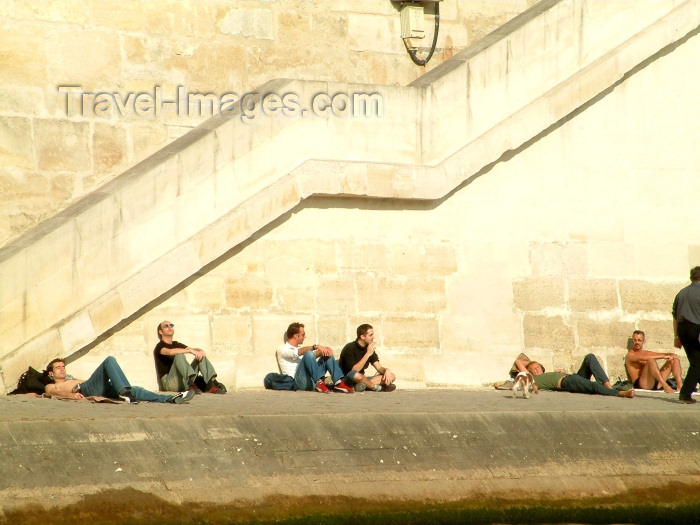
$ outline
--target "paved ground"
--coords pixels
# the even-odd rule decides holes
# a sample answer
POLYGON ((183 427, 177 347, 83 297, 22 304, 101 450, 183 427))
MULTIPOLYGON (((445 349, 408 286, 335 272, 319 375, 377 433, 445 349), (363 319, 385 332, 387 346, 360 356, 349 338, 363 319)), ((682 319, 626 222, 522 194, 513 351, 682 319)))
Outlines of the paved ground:
POLYGON ((700 485, 700 405, 679 405, 676 396, 640 391, 633 400, 545 391, 527 400, 496 390, 398 390, 392 393, 330 394, 299 392, 248 391, 219 396, 203 394, 186 405, 147 404, 101 404, 15 396, 0 398, 0 518, 36 504, 39 494, 43 505, 56 508, 96 498, 99 505, 101 494, 150 494, 171 505, 194 503, 251 507, 269 498, 340 497, 364 501, 441 501, 501 499, 524 501, 622 497, 670 487, 683 499, 700 485), (347 484, 347 478, 367 482, 347 484), (216 485, 215 491, 198 488, 216 485))

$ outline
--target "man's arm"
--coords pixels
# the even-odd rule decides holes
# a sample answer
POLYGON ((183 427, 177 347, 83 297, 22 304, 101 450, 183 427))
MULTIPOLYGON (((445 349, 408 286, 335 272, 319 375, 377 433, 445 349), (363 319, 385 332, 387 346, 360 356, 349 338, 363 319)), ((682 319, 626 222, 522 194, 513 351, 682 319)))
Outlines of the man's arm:
POLYGON ((387 385, 393 383, 396 377, 394 373, 387 368, 382 366, 378 360, 372 364, 379 374, 383 376, 383 380, 382 383, 387 385))
POLYGON ((531 361, 519 359, 515 361, 515 365, 517 369, 521 372, 527 372, 527 365, 531 361))
POLYGON ((171 348, 163 347, 159 350, 162 355, 173 356, 180 354, 190 354, 194 355, 197 360, 201 360, 206 354, 202 349, 196 348, 187 347, 181 348, 171 348))
MULTIPOLYGON (((676 318, 674 316, 673 320, 674 340, 674 347, 678 349, 682 348, 682 344, 679 337, 678 332, 678 322, 676 318)), ((675 307, 675 303, 674 301, 674 305, 675 307)))
MULTIPOLYGON (((359 371, 361 372, 368 360, 374 352, 376 347, 376 343, 368 344, 365 349, 365 353, 359 361, 353 365, 352 370, 359 371)), ((382 373, 377 368, 378 360, 373 365, 381 375, 382 373)))
POLYGON ((633 363, 641 363, 645 362, 650 359, 676 359, 678 356, 674 353, 665 353, 643 350, 627 352, 626 361, 633 363))

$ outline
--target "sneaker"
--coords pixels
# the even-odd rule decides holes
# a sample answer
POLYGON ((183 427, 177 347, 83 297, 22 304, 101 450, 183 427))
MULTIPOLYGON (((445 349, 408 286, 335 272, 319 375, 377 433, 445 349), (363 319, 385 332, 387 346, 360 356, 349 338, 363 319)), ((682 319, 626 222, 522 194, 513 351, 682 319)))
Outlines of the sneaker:
POLYGON ((138 404, 139 400, 132 394, 130 389, 123 389, 119 394, 119 399, 127 403, 134 404, 138 404))
POLYGON ((321 393, 330 393, 330 391, 326 385, 323 379, 319 379, 316 383, 315 390, 321 393))
POLYGON ((354 387, 355 392, 362 392, 366 390, 366 385, 363 383, 357 383, 354 387))
POLYGON ((681 403, 688 404, 692 404, 697 403, 697 400, 691 397, 692 398, 687 398, 679 397, 679 402, 681 403))
POLYGON ((189 387, 189 391, 195 392, 193 393, 196 395, 198 395, 203 393, 201 389, 195 385, 194 384, 189 387))
POLYGON ((207 391, 208 393, 217 394, 226 394, 227 390, 225 386, 221 383, 217 381, 213 380, 209 383, 207 391))
POLYGON ((190 390, 178 393, 167 400, 168 403, 181 404, 189 402, 195 396, 194 391, 190 390))
POLYGON ((392 391, 396 390, 396 385, 392 384, 388 385, 382 385, 381 389, 382 389, 383 392, 394 392, 392 391))
POLYGON ((348 385, 341 379, 334 386, 334 390, 335 390, 346 393, 353 393, 354 391, 353 387, 352 387, 348 385))
POLYGON ((382 389, 381 385, 375 385, 372 391, 377 392, 381 392, 382 390, 382 389))

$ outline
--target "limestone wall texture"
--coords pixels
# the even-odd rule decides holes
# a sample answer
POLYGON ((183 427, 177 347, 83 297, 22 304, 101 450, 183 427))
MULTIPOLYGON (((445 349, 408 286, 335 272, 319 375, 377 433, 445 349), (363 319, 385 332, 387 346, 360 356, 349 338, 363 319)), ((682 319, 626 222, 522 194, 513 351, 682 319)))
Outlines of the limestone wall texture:
MULTIPOLYGON (((396 5, 388 0, 274 1, 247 0, 179 1, 166 0, 84 1, 61 0, 49 2, 11 0, 0 3, 0 228, 0 246, 84 196, 204 120, 210 113, 192 106, 188 112, 167 104, 159 114, 147 110, 139 114, 126 97, 160 89, 161 99, 174 100, 180 87, 188 93, 235 93, 242 96, 273 78, 282 78, 403 86, 528 8, 535 0, 442 1, 438 47, 427 68, 416 66, 408 56, 400 36, 400 19, 396 5), (69 109, 68 100, 86 93, 119 94, 124 100, 124 108, 97 106, 91 97, 69 109)), ((432 31, 430 15, 426 16, 426 33, 432 31)))
MULTIPOLYGON (((135 384, 155 386, 151 353, 159 320, 175 322, 177 340, 206 349, 230 389, 260 387, 264 373, 275 369, 274 353, 289 322, 304 321, 310 340, 340 349, 361 321, 375 324, 382 363, 397 371, 402 386, 480 385, 503 378, 517 353, 524 351, 548 366, 574 368, 586 352, 596 352, 612 376, 621 375, 627 339, 635 327, 649 331, 649 349, 671 349, 670 302, 700 258, 693 195, 698 184, 696 74, 699 4, 680 1, 637 3, 547 2, 546 9, 482 48, 466 50, 406 88, 382 88, 388 113, 371 123, 270 121, 256 129, 213 123, 203 125, 72 208, 29 246, 12 243, 14 253, 0 258, 3 270, 17 276, 0 294, 0 312, 18 323, 1 327, 3 340, 16 342, 2 355, 5 386, 30 357, 43 364, 55 353, 77 350, 71 373, 84 376, 106 355, 116 355, 135 384)), ((281 83, 276 86, 312 91, 312 83, 281 83)))

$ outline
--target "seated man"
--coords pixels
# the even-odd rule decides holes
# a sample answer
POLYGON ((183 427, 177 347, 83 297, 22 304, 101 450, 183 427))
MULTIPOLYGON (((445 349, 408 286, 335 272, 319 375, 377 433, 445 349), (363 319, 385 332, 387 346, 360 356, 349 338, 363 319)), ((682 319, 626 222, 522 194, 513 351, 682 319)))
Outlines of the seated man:
POLYGON ((642 330, 634 330, 632 337, 633 346, 625 356, 625 365, 628 377, 633 383, 635 388, 654 390, 662 390, 667 393, 678 393, 682 384, 682 377, 680 361, 676 353, 663 353, 644 350, 645 334, 642 330), (669 385, 667 381, 672 372, 678 388, 675 389, 669 385), (656 360, 667 359, 660 369, 656 360))
POLYGON ((46 386, 45 393, 49 395, 57 395, 74 399, 81 399, 92 396, 100 396, 115 399, 119 399, 128 403, 136 403, 143 401, 180 404, 188 401, 195 395, 191 392, 186 392, 173 395, 163 395, 154 393, 138 386, 131 386, 119 365, 114 357, 108 356, 95 371, 88 380, 79 380, 67 375, 64 359, 60 358, 53 359, 47 366, 47 370, 54 382, 46 386))
POLYGON ((216 380, 217 374, 213 366, 202 349, 189 347, 182 343, 173 340, 174 334, 174 324, 164 320, 158 326, 157 331, 159 342, 154 349, 154 359, 160 391, 180 391, 193 390, 197 395, 205 391, 209 393, 225 394, 227 391, 224 385, 216 380), (194 359, 189 363, 186 357, 187 353, 193 355, 194 359))
POLYGON ((577 374, 568 374, 561 370, 545 373, 540 363, 523 359, 516 360, 516 366, 519 371, 528 371, 532 374, 539 389, 546 390, 559 390, 574 393, 581 393, 623 397, 630 398, 634 397, 634 390, 620 391, 612 389, 609 379, 593 354, 587 354, 577 374), (595 382, 590 380, 591 374, 596 378, 595 382))
POLYGON ((278 348, 276 355, 280 372, 293 377, 297 389, 309 391, 315 390, 322 393, 330 392, 324 381, 326 372, 330 372, 334 385, 334 390, 351 394, 354 390, 343 381, 343 373, 333 356, 332 348, 315 344, 311 346, 301 347, 305 337, 305 329, 302 323, 291 323, 285 333, 286 343, 278 348))
POLYGON ((382 366, 375 351, 376 345, 374 341, 374 331, 372 326, 368 324, 362 324, 356 329, 357 339, 346 344, 340 354, 340 366, 346 378, 346 382, 358 392, 368 389, 377 392, 381 391, 390 392, 397 388, 394 384, 395 376, 390 370, 382 366), (378 373, 369 379, 366 375, 365 371, 371 363, 378 373))

